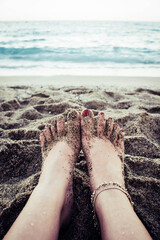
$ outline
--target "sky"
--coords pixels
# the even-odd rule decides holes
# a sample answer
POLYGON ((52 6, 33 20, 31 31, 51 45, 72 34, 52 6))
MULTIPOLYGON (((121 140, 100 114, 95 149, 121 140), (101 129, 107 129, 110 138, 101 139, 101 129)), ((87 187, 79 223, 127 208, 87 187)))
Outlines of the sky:
POLYGON ((160 21, 160 0, 0 0, 0 21, 10 21, 14 20, 18 21, 25 20, 97 20, 130 21, 160 21))

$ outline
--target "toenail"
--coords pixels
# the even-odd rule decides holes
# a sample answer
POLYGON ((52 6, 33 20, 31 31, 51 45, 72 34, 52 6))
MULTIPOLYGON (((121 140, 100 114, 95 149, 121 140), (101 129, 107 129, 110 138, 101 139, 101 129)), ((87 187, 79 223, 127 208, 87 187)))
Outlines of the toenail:
POLYGON ((123 128, 122 130, 121 128, 121 132, 124 132, 123 128))
POLYGON ((83 111, 83 117, 85 117, 89 115, 89 110, 87 109, 83 111))
POLYGON ((109 119, 112 119, 112 117, 109 117, 109 119))
POLYGON ((101 115, 104 115, 104 112, 100 112, 101 115))
POLYGON ((78 118, 79 116, 77 112, 78 111, 71 111, 70 113, 69 111, 68 118, 69 118, 73 120, 78 118))

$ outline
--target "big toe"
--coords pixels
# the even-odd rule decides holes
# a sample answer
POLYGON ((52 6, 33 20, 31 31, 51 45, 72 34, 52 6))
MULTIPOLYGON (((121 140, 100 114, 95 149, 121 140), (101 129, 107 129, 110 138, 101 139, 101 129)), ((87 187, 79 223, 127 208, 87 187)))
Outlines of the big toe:
POLYGON ((85 139, 89 140, 92 136, 93 138, 94 132, 94 115, 92 111, 87 109, 83 111, 82 110, 81 117, 81 122, 82 136, 82 140, 85 139))
POLYGON ((67 135, 68 141, 72 143, 73 145, 74 143, 74 147, 79 148, 80 144, 80 117, 79 113, 75 110, 73 110, 69 112, 67 118, 67 127, 68 127, 67 131, 67 135))
POLYGON ((72 139, 79 138, 80 141, 80 118, 79 113, 75 110, 73 110, 69 112, 67 118, 67 123, 68 129, 67 134, 69 138, 74 138, 72 139))

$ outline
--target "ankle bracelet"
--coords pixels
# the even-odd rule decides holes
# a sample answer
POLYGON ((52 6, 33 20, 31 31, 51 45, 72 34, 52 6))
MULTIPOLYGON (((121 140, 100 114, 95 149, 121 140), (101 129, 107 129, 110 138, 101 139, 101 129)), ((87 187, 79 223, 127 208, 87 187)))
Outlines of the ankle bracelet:
MULTIPOLYGON (((93 206, 93 218, 96 222, 95 206, 95 202, 97 198, 100 193, 106 190, 114 189, 118 190, 122 192, 126 195, 130 202, 133 208, 134 203, 133 203, 129 194, 127 190, 127 189, 124 188, 119 184, 115 182, 104 182, 98 186, 93 192, 91 196, 91 202, 93 206)), ((96 223, 95 225, 97 225, 96 223)))

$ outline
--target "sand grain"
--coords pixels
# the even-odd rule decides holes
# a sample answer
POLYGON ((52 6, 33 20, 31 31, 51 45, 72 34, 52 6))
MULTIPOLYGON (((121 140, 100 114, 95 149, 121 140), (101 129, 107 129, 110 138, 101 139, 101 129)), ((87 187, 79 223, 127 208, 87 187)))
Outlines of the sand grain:
MULTIPOLYGON (((107 117, 112 116, 126 132, 126 136, 125 146, 126 150, 125 165, 125 173, 126 185, 134 203, 136 212, 150 233, 154 240, 158 240, 160 233, 160 210, 159 206, 160 202, 160 133, 160 91, 143 88, 132 90, 127 89, 119 91, 119 88, 112 89, 96 87, 91 88, 81 87, 65 87, 60 89, 51 87, 32 87, 22 86, 20 87, 1 87, 0 108, 0 187, 1 191, 0 204, 0 238, 2 238, 9 228, 24 206, 36 184, 37 184, 40 173, 42 161, 41 150, 38 138, 40 131, 44 128, 45 124, 52 121, 53 117, 59 117, 62 113, 66 117, 70 109, 74 109, 81 111, 85 108, 91 108, 96 115, 100 111, 104 111, 107 117)), ((60 234, 60 239, 74 240, 101 239, 100 232, 95 229, 92 217, 92 208, 90 200, 90 193, 88 173, 84 155, 81 153, 75 169, 74 178, 74 208, 72 220, 66 232, 60 234)))

